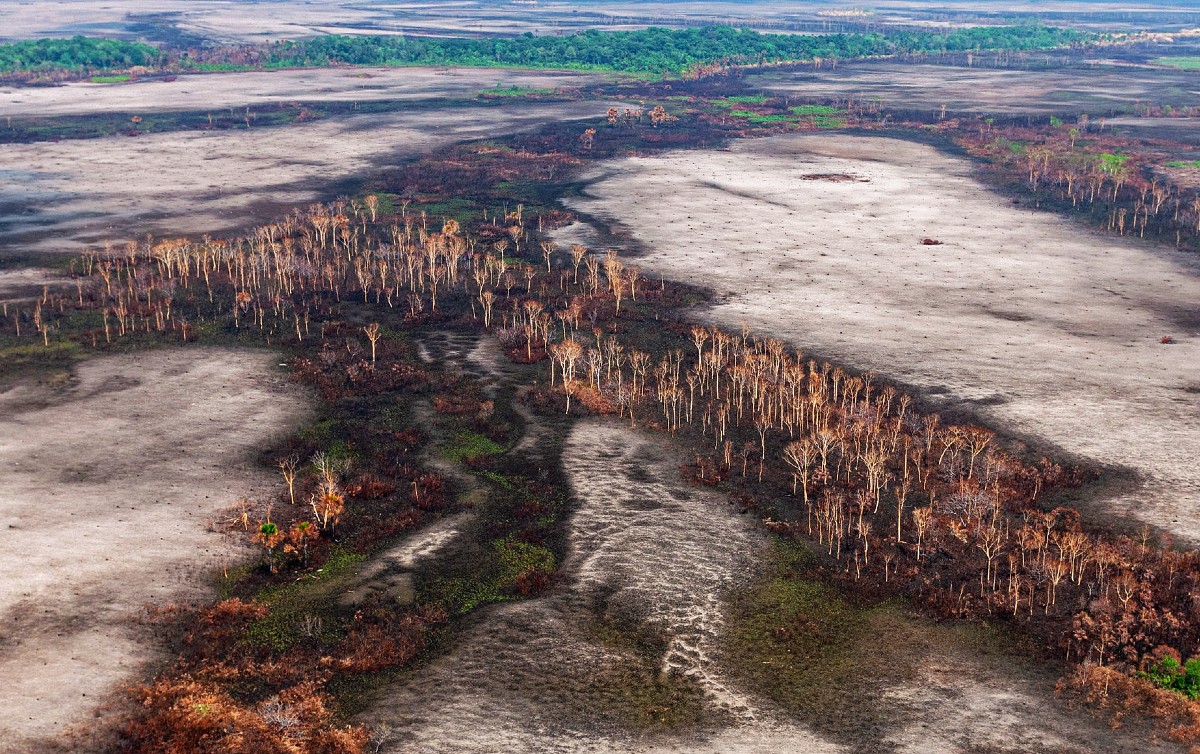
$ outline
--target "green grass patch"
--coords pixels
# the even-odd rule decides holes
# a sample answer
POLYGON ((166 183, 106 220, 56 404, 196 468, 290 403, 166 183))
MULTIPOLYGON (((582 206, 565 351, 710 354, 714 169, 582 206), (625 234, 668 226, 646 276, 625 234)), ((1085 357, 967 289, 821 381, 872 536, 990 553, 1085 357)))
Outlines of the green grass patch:
POLYGON ((761 95, 744 95, 727 97, 718 104, 734 103, 753 104, 763 104, 768 100, 768 96, 761 95))
POLYGON ((790 107, 789 111, 795 115, 800 116, 836 116, 845 115, 844 111, 834 107, 825 105, 802 105, 790 107))
POLYGON ((446 457, 457 462, 462 462, 470 458, 500 454, 506 451, 506 447, 481 434, 467 430, 463 430, 456 433, 449 444, 444 447, 443 452, 446 457))
POLYGON ((503 489, 507 491, 511 491, 515 490, 515 486, 512 480, 502 474, 492 471, 482 472, 482 476, 497 484, 503 489))
POLYGON ((912 677, 917 663, 934 642, 926 625, 908 616, 900 605, 889 602, 861 605, 848 600, 813 572, 815 557, 802 543, 777 539, 773 541, 768 574, 749 589, 737 595, 729 611, 729 627, 722 641, 728 667, 738 668, 750 687, 833 737, 849 742, 883 734, 893 723, 897 709, 885 710, 877 702, 886 687, 912 677))
POLYGON ((1165 166, 1169 168, 1186 169, 1200 169, 1200 160, 1193 160, 1189 161, 1172 161, 1165 163, 1165 166))
POLYGON ((479 91, 481 96, 490 97, 517 97, 554 95, 557 91, 552 88, 529 88, 516 85, 505 87, 498 85, 495 87, 479 91))
POLYGON ((30 377, 43 381, 52 386, 60 385, 66 387, 71 370, 76 363, 96 353, 90 349, 85 351, 77 342, 57 338, 52 334, 48 347, 44 343, 39 333, 18 338, 12 337, 0 337, 0 388, 18 379, 30 377))
POLYGON ((94 76, 89 79, 89 83, 107 84, 122 83, 131 80, 132 76, 127 74, 119 74, 115 75, 104 75, 94 76))
POLYGON ((1181 70, 1190 71, 1200 70, 1200 56, 1171 56, 1155 58, 1152 62, 1158 65, 1167 66, 1181 70))
POLYGON ((255 599, 268 605, 270 612, 264 617, 251 623, 247 633, 247 641, 281 651, 313 634, 315 638, 327 643, 338 640, 342 631, 333 606, 336 595, 343 591, 349 579, 353 577, 353 567, 365 560, 364 556, 337 547, 331 553, 323 566, 315 572, 305 576, 298 582, 263 589, 255 599), (310 616, 320 619, 319 623, 309 620, 310 616))
POLYGON ((548 577, 556 569, 556 558, 548 548, 507 537, 492 541, 490 548, 483 550, 474 571, 464 576, 434 580, 427 594, 432 601, 442 603, 451 613, 462 615, 484 605, 513 599, 518 595, 521 578, 539 574, 548 577))
POLYGON ((591 608, 595 618, 589 626, 592 638, 620 658, 608 663, 589 679, 589 699, 593 706, 592 713, 647 732, 693 730, 705 721, 704 694, 695 680, 686 676, 665 675, 660 672, 662 656, 669 646, 669 637, 656 627, 636 617, 625 615, 611 603, 601 602, 591 608))
POLYGON ((728 111, 730 116, 744 119, 753 124, 770 125, 793 123, 802 125, 809 124, 819 129, 828 129, 845 128, 847 124, 845 112, 831 107, 820 105, 790 107, 787 113, 769 114, 758 113, 742 109, 736 109, 728 111))
POLYGON ((847 127, 847 122, 844 118, 836 117, 816 116, 812 119, 814 125, 819 129, 840 129, 847 127))
POLYGON ((473 220, 482 216, 483 210, 479 203, 471 199, 455 197, 441 201, 417 204, 409 208, 409 213, 424 211, 432 218, 453 219, 464 225, 473 220))
POLYGON ((775 123, 789 122, 793 119, 787 115, 766 115, 743 110, 734 110, 729 113, 732 117, 736 117, 745 119, 752 123, 770 124, 775 123))

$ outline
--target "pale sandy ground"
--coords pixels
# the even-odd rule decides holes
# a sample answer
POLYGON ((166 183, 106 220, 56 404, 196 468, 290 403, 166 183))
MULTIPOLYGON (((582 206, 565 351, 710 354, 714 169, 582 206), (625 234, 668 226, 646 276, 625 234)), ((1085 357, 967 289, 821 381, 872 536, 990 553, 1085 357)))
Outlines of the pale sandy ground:
POLYGON ((1200 78, 1183 72, 1162 70, 1106 67, 1045 71, 1006 70, 925 64, 872 62, 841 65, 835 69, 751 72, 745 82, 773 96, 791 95, 795 97, 852 99, 865 103, 878 98, 888 108, 938 111, 944 103, 950 112, 1010 115, 1117 111, 1131 113, 1137 101, 1167 104, 1193 104, 1200 95, 1200 78))
POLYGON ((495 3, 488 0, 442 0, 366 3, 356 0, 273 0, 269 2, 194 0, 160 0, 151 7, 136 0, 28 0, 0 5, 0 38, 12 39, 79 34, 137 36, 136 22, 174 23, 186 33, 217 41, 242 42, 297 38, 327 33, 364 34, 407 33, 438 36, 531 32, 541 34, 559 34, 586 28, 616 29, 687 22, 729 23, 743 26, 831 21, 817 14, 830 8, 862 8, 873 12, 870 21, 910 24, 964 25, 978 22, 977 12, 1007 11, 1029 14, 1071 12, 1081 14, 1078 18, 1051 17, 1051 22, 1119 28, 1152 29, 1159 14, 1191 10, 1181 2, 1103 4, 1104 18, 1095 18, 1096 4, 1081 1, 1045 2, 1026 0, 998 3, 981 0, 933 2, 906 0, 866 4, 856 1, 823 3, 702 1, 692 2, 592 2, 587 4, 542 0, 535 4, 495 3))
MULTIPOLYGON (((950 409, 973 407, 986 422, 1092 462, 1127 468, 1138 476, 1134 488, 1091 507, 1156 525, 1193 541, 1200 540, 1200 369, 1200 285, 1196 259, 1150 243, 1104 236, 1049 213, 1019 208, 974 180, 969 162, 939 153, 931 147, 895 139, 828 135, 802 135, 739 142, 729 151, 684 152, 611 162, 594 170, 583 198, 569 201, 570 207, 610 221, 645 253, 638 261, 645 274, 710 286, 722 299, 699 316, 733 329, 742 325, 913 387, 950 409), (860 181, 803 180, 805 174, 850 174, 860 181), (940 238, 944 246, 920 246, 923 237, 940 238), (1175 345, 1158 344, 1165 334, 1178 338, 1175 345)), ((562 233, 561 244, 589 240, 586 226, 573 226, 562 233)))
POLYGON ((722 621, 721 600, 725 591, 744 581, 764 538, 751 519, 736 514, 715 494, 691 489, 678 478, 678 459, 659 440, 627 429, 617 422, 583 421, 571 432, 563 454, 580 506, 571 519, 570 554, 563 568, 569 583, 542 599, 493 607, 457 641, 455 648, 403 682, 383 691, 362 719, 389 732, 383 752, 443 752, 695 752, 763 754, 780 751, 833 752, 839 749, 728 686, 711 655, 722 621), (601 612, 624 616, 670 638, 661 671, 691 677, 701 690, 714 719, 729 723, 683 737, 641 737, 621 724, 620 697, 598 680, 636 661, 625 650, 598 642, 594 631, 601 612))
POLYGON ((12 116, 16 122, 23 117, 73 116, 115 112, 143 114, 164 111, 210 111, 218 116, 225 109, 250 107, 252 112, 280 102, 355 102, 473 97, 483 90, 498 86, 546 89, 579 86, 606 78, 599 75, 567 72, 541 72, 500 69, 407 67, 403 68, 306 69, 182 75, 174 80, 148 79, 115 84, 77 82, 45 87, 22 87, 0 84, 0 118, 12 116))
POLYGON ((207 132, 191 131, 89 140, 0 145, 0 254, 9 251, 73 252, 109 241, 118 243, 149 233, 159 236, 218 234, 273 220, 296 205, 331 197, 340 184, 454 142, 511 133, 540 126, 549 120, 599 118, 613 102, 566 102, 562 103, 504 105, 486 108, 441 108, 333 118, 279 127, 207 132))
POLYGON ((45 286, 50 286, 55 289, 60 289, 70 284, 70 280, 66 276, 40 268, 20 268, 9 270, 0 270, 0 303, 16 301, 41 295, 45 286))
POLYGON ((249 461, 266 442, 298 425, 306 411, 306 397, 281 376, 272 353, 190 347, 100 358, 80 364, 72 385, 56 390, 23 383, 0 394, 0 572, 0 728, 0 753, 27 754, 71 724, 81 722, 111 692, 132 681, 159 652, 134 621, 143 607, 211 598, 211 578, 225 564, 235 565, 252 554, 211 530, 209 524, 243 496, 270 497, 280 486, 276 478, 249 461))
MULTIPOLYGON (((362 718, 386 734, 382 751, 420 754, 486 752, 630 754, 754 754, 895 751, 905 754, 949 754, 953 752, 1068 752, 1072 754, 1171 751, 1176 749, 1135 739, 1054 703, 1050 677, 1026 677, 969 655, 951 639, 921 651, 919 675, 884 695, 886 728, 853 743, 829 741, 727 677, 717 645, 725 628, 724 598, 753 578, 765 548, 764 534, 751 517, 738 514, 719 494, 687 485, 678 474, 679 453, 660 438, 613 420, 587 419, 574 424, 562 454, 579 507, 570 521, 570 554, 563 565, 564 583, 539 600, 490 607, 445 655, 379 694, 362 718), (596 640, 596 620, 615 615, 667 637, 667 648, 659 661, 662 674, 691 679, 701 691, 706 723, 693 730, 647 735, 632 731, 615 716, 611 692, 601 680, 632 661, 626 650, 596 640)), ((411 549, 425 549, 431 540, 444 547, 439 528, 413 537, 411 549)))

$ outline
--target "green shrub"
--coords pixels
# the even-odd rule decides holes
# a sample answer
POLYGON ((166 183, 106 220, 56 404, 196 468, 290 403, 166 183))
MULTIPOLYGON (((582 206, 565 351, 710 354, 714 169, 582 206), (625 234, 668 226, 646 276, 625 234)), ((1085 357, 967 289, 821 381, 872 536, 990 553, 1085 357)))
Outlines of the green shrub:
POLYGON ((1200 698, 1200 658, 1192 658, 1182 665, 1172 656, 1166 655, 1145 672, 1138 675, 1150 680, 1160 687, 1177 692, 1193 700, 1200 698))

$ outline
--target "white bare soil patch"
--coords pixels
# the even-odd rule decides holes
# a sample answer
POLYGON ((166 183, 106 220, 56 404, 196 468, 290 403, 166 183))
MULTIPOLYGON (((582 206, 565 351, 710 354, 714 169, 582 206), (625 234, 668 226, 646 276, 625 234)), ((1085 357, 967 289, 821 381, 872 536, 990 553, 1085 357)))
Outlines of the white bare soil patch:
MULTIPOLYGON (((570 206, 615 224, 644 250, 643 272, 711 287, 724 298, 702 316, 728 327, 748 326, 861 369, 871 369, 942 399, 947 409, 975 405, 983 419, 1003 429, 1049 443, 1073 455, 1137 472, 1137 487, 1105 503, 1107 508, 1200 541, 1200 374, 1200 280, 1195 259, 1148 243, 1099 235, 1052 214, 1018 208, 973 179, 969 162, 941 154, 930 147, 895 139, 842 136, 794 136, 739 142, 729 151, 686 152, 612 162, 595 170, 585 196, 570 206), (855 175, 859 181, 811 180, 815 175, 855 175), (944 246, 921 246, 924 237, 940 239, 944 246), (1167 334, 1179 340, 1172 346, 1157 342, 1167 334)), ((565 237, 586 238, 576 227, 565 237)))
POLYGON ((1086 709, 1069 709, 1054 698, 1053 683, 1046 673, 1015 669, 1002 657, 982 658, 951 642, 934 648, 919 664, 918 675, 908 683, 885 690, 879 704, 895 712, 896 727, 883 738, 896 754, 956 754, 967 752, 1062 754, 1123 754, 1136 751, 1145 754, 1181 754, 1185 747, 1147 734, 1145 730, 1114 729, 1086 709))
MULTIPOLYGON (((0 38, 22 38, 79 34, 135 37, 144 32, 145 24, 163 27, 174 24, 189 34, 230 43, 296 38, 328 33, 357 34, 406 33, 423 36, 464 36, 505 33, 561 34, 586 28, 613 30, 705 22, 783 31, 799 28, 828 32, 841 31, 836 20, 822 14, 829 9, 815 4, 774 1, 748 3, 736 0, 617 2, 574 3, 563 0, 541 0, 535 3, 497 3, 490 0, 412 0, 397 2, 362 3, 357 0, 286 0, 223 2, 208 0, 160 0, 151 7, 137 0, 26 0, 0 5, 0 38)), ((1120 7, 1121 13, 1095 14, 1095 5, 1082 1, 1049 2, 1037 1, 932 3, 921 0, 897 0, 872 4, 869 20, 875 24, 896 23, 956 27, 978 24, 982 13, 1053 14, 1047 22, 1097 27, 1104 32, 1118 29, 1179 28, 1187 22, 1179 20, 1183 0, 1160 3, 1139 2, 1135 7, 1120 7)))
POLYGON ((572 102, 539 105, 526 103, 475 109, 430 109, 337 118, 279 127, 212 132, 178 132, 91 140, 0 145, 0 191, 0 248, 70 253, 106 241, 120 242, 149 233, 159 236, 216 234, 270 221, 293 206, 329 196, 341 182, 455 142, 516 132, 542 125, 549 120, 599 117, 612 102, 572 102))
POLYGON ((274 370, 271 353, 194 348, 98 358, 79 365, 76 383, 60 393, 22 384, 0 394, 0 466, 4 492, 0 501, 0 659, 0 752, 26 754, 81 720, 113 690, 133 680, 157 653, 135 621, 142 607, 207 598, 213 570, 249 555, 212 530, 210 524, 242 496, 270 495, 277 481, 249 461, 265 442, 298 424, 305 411, 306 399, 274 370))
POLYGON ((580 422, 572 431, 563 453, 580 507, 571 520, 570 553, 563 569, 567 583, 542 599, 492 607, 449 653, 383 693, 364 718, 391 734, 385 751, 402 752, 722 752, 826 752, 838 749, 730 687, 716 664, 713 648, 722 625, 722 595, 747 579, 752 562, 763 546, 763 537, 751 520, 732 511, 718 495, 689 488, 678 478, 677 458, 656 439, 609 421, 580 422), (625 697, 629 690, 613 682, 614 672, 635 662, 626 648, 599 640, 598 621, 615 615, 665 638, 666 646, 655 673, 684 678, 698 690, 713 725, 683 734, 645 735, 630 727, 628 718, 639 712, 625 697))
POLYGON ((40 268, 21 268, 9 270, 0 270, 0 303, 15 301, 35 297, 41 295, 45 288, 60 289, 70 284, 69 279, 62 275, 40 268))
POLYGON ((1194 76, 1167 70, 1102 67, 1072 70, 1028 71, 885 62, 845 64, 835 69, 770 71, 748 75, 748 82, 775 96, 852 99, 864 103, 879 99, 886 107, 935 111, 946 105, 948 112, 1008 114, 1043 113, 1077 113, 1082 109, 1132 111, 1136 102, 1149 100, 1174 104, 1195 102, 1199 87, 1194 76))
POLYGON ((50 87, 22 87, 0 84, 0 115, 13 117, 15 122, 24 117, 76 116, 115 112, 141 114, 168 111, 212 111, 215 115, 227 108, 248 108, 252 111, 281 102, 357 102, 472 97, 492 87, 539 89, 573 87, 601 80, 601 76, 568 72, 544 72, 501 69, 404 67, 400 68, 306 69, 185 75, 172 80, 150 79, 114 84, 76 82, 50 87))

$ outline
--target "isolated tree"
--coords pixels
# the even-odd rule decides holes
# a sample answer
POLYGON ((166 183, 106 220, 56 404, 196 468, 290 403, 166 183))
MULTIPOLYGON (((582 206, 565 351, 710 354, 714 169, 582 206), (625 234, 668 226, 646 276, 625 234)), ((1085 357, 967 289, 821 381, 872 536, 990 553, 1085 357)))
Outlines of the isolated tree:
POLYGON ((322 530, 334 531, 344 510, 344 498, 339 492, 326 490, 322 492, 313 494, 310 498, 310 504, 322 530))
POLYGON ((539 244, 546 267, 547 273, 551 272, 551 261, 552 255, 556 249, 556 244, 551 241, 543 241, 539 244))
POLYGON ((969 455, 968 478, 973 478, 975 461, 993 440, 995 433, 984 428, 971 426, 963 430, 963 436, 969 455))
POLYGON ((265 550, 267 557, 268 568, 271 573, 275 572, 274 562, 273 558, 275 550, 283 540, 283 536, 275 523, 268 520, 261 524, 256 535, 256 540, 265 550))
POLYGON ((579 268, 582 261, 588 251, 586 247, 582 245, 577 244, 570 246, 570 252, 574 270, 573 284, 578 284, 579 268))
POLYGON ((315 529, 309 521, 297 521, 288 532, 285 550, 300 554, 302 566, 307 567, 308 552, 310 544, 316 537, 315 529))
POLYGON ((480 295, 480 300, 484 310, 484 325, 486 329, 491 326, 492 313, 495 299, 493 291, 487 290, 480 295))
POLYGON ((377 345, 382 336, 381 327, 379 323, 372 323, 362 329, 370 342, 371 350, 371 358, 372 364, 376 363, 377 345))
POLYGON ((932 506, 925 506, 927 507, 917 508, 912 511, 912 516, 914 527, 917 533, 917 541, 916 560, 920 560, 922 545, 924 538, 932 525, 932 506))
POLYGON ((902 542, 902 519, 905 503, 911 489, 910 480, 906 478, 900 484, 896 491, 897 506, 896 509, 896 534, 897 542, 902 542))
POLYGON ((605 274, 615 301, 615 308, 618 313, 624 292, 625 278, 623 274, 625 265, 617 258, 615 252, 610 250, 606 255, 603 263, 605 274))
POLYGON ((796 491, 798 481, 801 485, 804 505, 809 506, 808 485, 811 472, 816 456, 816 452, 811 440, 803 437, 801 440, 789 443, 784 447, 784 460, 793 470, 793 495, 796 491))
POLYGON ((294 485, 299 468, 299 458, 295 453, 285 458, 279 460, 277 464, 288 487, 290 504, 295 505, 295 490, 294 485))

